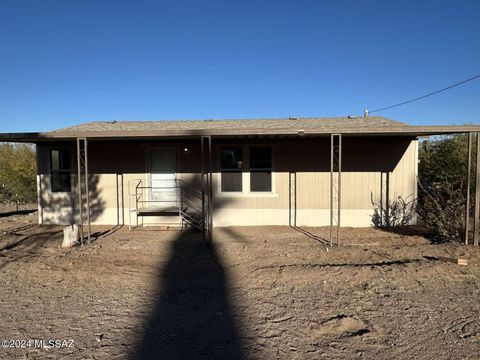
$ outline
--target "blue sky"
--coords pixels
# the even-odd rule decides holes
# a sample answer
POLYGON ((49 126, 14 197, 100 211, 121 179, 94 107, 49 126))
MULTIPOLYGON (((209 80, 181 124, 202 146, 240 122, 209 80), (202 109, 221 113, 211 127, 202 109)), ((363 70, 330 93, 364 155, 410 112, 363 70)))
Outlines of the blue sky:
MULTIPOLYGON (((480 73, 480 0, 446 1, 322 1, 318 0, 274 1, 203 1, 39 0, 35 1, 1 0, 0 5, 0 132, 43 131, 88 121, 105 120, 157 120, 308 116, 340 116, 362 113, 364 108, 372 109, 390 105, 449 85, 480 73)), ((438 95, 378 114, 391 118, 416 124, 445 124, 480 123, 480 79, 438 95)))

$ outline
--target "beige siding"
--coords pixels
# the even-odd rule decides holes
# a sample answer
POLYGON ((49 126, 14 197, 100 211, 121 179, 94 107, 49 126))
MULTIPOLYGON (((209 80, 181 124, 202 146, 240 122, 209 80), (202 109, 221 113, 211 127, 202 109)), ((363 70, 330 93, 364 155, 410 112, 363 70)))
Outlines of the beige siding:
MULTIPOLYGON (((329 220, 330 162, 330 138, 311 139, 300 138, 287 140, 278 139, 270 142, 274 149, 273 193, 269 194, 248 193, 236 194, 219 194, 218 160, 214 161, 214 182, 215 210, 214 223, 218 225, 253 225, 270 224, 289 225, 291 210, 296 214, 297 225, 327 225, 329 220)), ((399 196, 406 198, 416 196, 417 141, 404 138, 363 138, 343 137, 342 207, 342 225, 369 226, 372 209, 372 195, 375 203, 385 198, 387 175, 389 179, 390 199, 399 196)), ((148 180, 148 166, 147 155, 149 147, 174 146, 178 148, 178 176, 191 188, 200 189, 200 149, 198 141, 149 142, 122 142, 110 141, 89 143, 90 187, 93 206, 92 215, 94 223, 111 224, 128 224, 128 212, 129 186, 134 187, 135 179, 148 180), (186 146, 190 151, 184 152, 186 146)), ((38 149, 39 206, 41 223, 66 223, 76 221, 76 195, 75 190, 76 176, 72 175, 72 193, 50 193, 48 149, 54 144, 39 144, 38 149)), ((217 159, 218 147, 222 144, 231 144, 233 141, 217 142, 213 150, 213 158, 217 159)), ((76 173, 74 144, 63 144, 72 148, 73 172, 76 173)), ((248 181, 248 159, 244 159, 245 167, 245 177, 248 181)), ((259 141, 253 140, 239 144, 246 147, 259 141)))
POLYGON ((412 141, 408 149, 403 156, 401 160, 393 172, 392 177, 392 192, 393 197, 401 196, 404 198, 412 198, 416 197, 417 189, 417 183, 418 141, 412 141))

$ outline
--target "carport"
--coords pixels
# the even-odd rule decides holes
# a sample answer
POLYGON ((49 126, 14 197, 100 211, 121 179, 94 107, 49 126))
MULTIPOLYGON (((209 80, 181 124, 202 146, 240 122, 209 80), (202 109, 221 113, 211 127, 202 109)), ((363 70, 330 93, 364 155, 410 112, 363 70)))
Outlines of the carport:
POLYGON ((330 161, 329 206, 330 218, 329 241, 331 246, 341 244, 342 194, 341 190, 342 178, 342 143, 354 137, 380 137, 393 136, 417 138, 442 135, 468 134, 468 168, 465 174, 467 181, 465 224, 465 244, 469 244, 469 239, 473 237, 473 245, 479 245, 480 216, 480 125, 448 126, 414 126, 405 124, 386 128, 367 126, 369 125, 351 127, 327 126, 306 128, 301 121, 292 118, 284 120, 278 119, 276 126, 263 127, 259 126, 238 128, 217 126, 209 128, 207 121, 204 129, 177 129, 167 131, 146 129, 123 131, 112 126, 112 130, 58 131, 39 133, 0 133, 0 142, 24 142, 37 144, 54 141, 68 142, 76 144, 77 175, 78 179, 76 186, 79 206, 78 211, 81 239, 89 242, 91 237, 91 214, 89 192, 89 141, 106 142, 113 140, 143 140, 188 139, 200 142, 201 154, 202 229, 205 242, 211 242, 213 229, 212 215, 213 211, 212 182, 213 163, 211 146, 220 140, 298 138, 330 138, 330 161), (475 198, 473 222, 473 236, 470 236, 470 190, 475 191, 475 198), (476 159, 472 159, 472 148, 475 146, 477 155, 476 159), (472 170, 476 174, 474 183, 470 184, 472 170))

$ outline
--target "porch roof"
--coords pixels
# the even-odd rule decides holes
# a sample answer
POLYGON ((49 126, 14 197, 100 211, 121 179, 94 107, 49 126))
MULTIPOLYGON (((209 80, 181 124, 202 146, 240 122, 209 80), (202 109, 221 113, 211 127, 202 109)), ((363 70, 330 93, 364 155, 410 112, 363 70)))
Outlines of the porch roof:
POLYGON ((419 126, 415 126, 378 116, 370 116, 368 117, 335 117, 256 119, 215 120, 155 121, 113 121, 91 122, 47 132, 25 133, 0 133, 0 141, 23 142, 37 142, 53 140, 72 140, 78 138, 105 139, 127 139, 172 137, 193 138, 205 135, 221 137, 254 136, 325 136, 333 133, 349 136, 424 136, 473 132, 480 132, 480 125, 419 126))

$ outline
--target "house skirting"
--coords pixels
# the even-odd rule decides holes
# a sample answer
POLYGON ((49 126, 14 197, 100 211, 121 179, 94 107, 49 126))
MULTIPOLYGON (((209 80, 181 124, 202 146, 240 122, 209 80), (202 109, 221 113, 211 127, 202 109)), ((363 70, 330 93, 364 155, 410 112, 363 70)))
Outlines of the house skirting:
MULTIPOLYGON (((260 226, 264 225, 299 226, 326 226, 330 225, 330 213, 329 209, 296 209, 296 222, 289 209, 235 209, 223 208, 221 209, 214 209, 213 216, 213 224, 215 227, 236 226, 260 226)), ((341 226, 352 227, 367 227, 372 225, 371 221, 373 213, 373 209, 342 209, 341 214, 341 226)), ((91 224, 98 225, 116 225, 120 224, 125 225, 129 225, 129 214, 128 209, 125 209, 122 216, 122 211, 116 208, 104 208, 91 224)), ((44 209, 40 215, 40 223, 47 224, 54 224, 69 225, 75 217, 72 213, 71 208, 65 208, 52 211, 44 209)), ((180 225, 180 217, 172 215, 173 216, 149 216, 139 217, 139 224, 148 225, 180 225)), ((136 217, 134 213, 131 213, 131 224, 136 226, 136 217)))
MULTIPOLYGON (((266 225, 303 226, 326 226, 330 225, 330 209, 296 209, 296 219, 292 216, 289 209, 232 209, 224 208, 214 210, 213 223, 214 226, 258 226, 266 225)), ((342 209, 341 214, 341 226, 354 227, 367 227, 372 225, 371 221, 373 213, 373 209, 342 209)))

